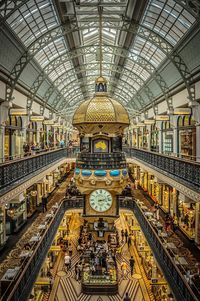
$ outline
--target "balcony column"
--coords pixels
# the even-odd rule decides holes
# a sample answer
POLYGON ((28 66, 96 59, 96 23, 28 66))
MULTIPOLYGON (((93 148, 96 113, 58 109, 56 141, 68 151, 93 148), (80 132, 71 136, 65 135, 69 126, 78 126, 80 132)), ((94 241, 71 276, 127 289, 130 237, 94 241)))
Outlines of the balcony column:
POLYGON ((173 128, 173 152, 174 156, 178 157, 179 149, 179 138, 178 131, 177 122, 178 116, 174 115, 171 115, 170 118, 173 128))
POLYGON ((1 163, 4 162, 4 146, 5 128, 6 122, 8 118, 9 106, 9 102, 4 101, 6 102, 1 103, 0 108, 0 161, 1 163))
POLYGON ((37 129, 36 134, 36 144, 37 142, 40 146, 40 128, 42 128, 42 122, 37 122, 36 125, 37 129))
POLYGON ((147 135, 147 150, 150 151, 151 149, 151 125, 147 125, 148 134, 147 135))
POLYGON ((24 142, 25 142, 29 143, 28 142, 26 138, 27 129, 29 122, 29 117, 27 116, 22 116, 22 142, 21 140, 22 146, 24 142))
POLYGON ((163 152, 163 148, 162 137, 162 121, 157 121, 157 127, 159 132, 158 133, 158 152, 161 153, 163 152))
POLYGON ((196 204, 196 209, 195 207, 196 212, 195 221, 195 243, 198 245, 200 245, 200 204, 198 201, 196 204))

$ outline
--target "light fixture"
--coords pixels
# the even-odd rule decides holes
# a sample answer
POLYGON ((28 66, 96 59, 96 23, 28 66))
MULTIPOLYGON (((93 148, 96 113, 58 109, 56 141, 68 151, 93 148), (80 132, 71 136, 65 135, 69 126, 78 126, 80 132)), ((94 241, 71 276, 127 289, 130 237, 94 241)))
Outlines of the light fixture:
POLYGON ((15 209, 11 207, 11 208, 7 210, 7 215, 12 218, 14 218, 15 213, 15 209))

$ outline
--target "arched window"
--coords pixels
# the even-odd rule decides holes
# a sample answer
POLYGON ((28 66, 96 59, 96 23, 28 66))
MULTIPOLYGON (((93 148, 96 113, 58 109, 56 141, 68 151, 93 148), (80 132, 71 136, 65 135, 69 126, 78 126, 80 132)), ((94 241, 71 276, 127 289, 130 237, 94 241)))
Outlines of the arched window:
POLYGON ((179 116, 177 122, 178 127, 182 127, 183 125, 183 120, 182 116, 179 116))

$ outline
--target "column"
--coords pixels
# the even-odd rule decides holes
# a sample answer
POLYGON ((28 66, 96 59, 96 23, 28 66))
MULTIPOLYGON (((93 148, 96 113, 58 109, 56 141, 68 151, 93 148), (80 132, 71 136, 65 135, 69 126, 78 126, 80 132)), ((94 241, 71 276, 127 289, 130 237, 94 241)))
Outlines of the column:
POLYGON ((158 133, 158 152, 161 153, 163 152, 163 148, 162 133, 162 128, 161 130, 162 126, 162 121, 157 121, 156 127, 157 126, 159 132, 158 133))
POLYGON ((179 151, 179 136, 178 132, 177 121, 178 117, 176 115, 172 115, 170 119, 173 127, 173 152, 174 156, 178 157, 179 151))
POLYGON ((1 103, 0 108, 0 162, 3 162, 4 160, 4 143, 5 129, 6 121, 8 118, 9 102, 8 102, 4 101, 6 102, 1 103))
POLYGON ((147 146, 148 144, 147 150, 150 151, 151 149, 151 125, 147 125, 148 134, 147 135, 147 146))

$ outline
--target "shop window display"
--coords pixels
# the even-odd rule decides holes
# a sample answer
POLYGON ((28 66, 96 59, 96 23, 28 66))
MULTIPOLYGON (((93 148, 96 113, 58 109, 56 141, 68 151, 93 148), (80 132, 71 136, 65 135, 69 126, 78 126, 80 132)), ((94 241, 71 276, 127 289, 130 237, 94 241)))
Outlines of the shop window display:
POLYGON ((173 151, 173 132, 172 127, 169 121, 166 121, 162 123, 162 133, 163 137, 162 135, 163 143, 163 153, 167 155, 170 155, 173 151))
POLYGON ((10 116, 7 120, 6 123, 4 141, 4 154, 5 160, 8 160, 14 158, 23 154, 23 146, 22 125, 22 121, 21 117, 10 116))
POLYGON ((195 236, 195 226, 196 204, 193 202, 184 202, 184 201, 179 199, 178 208, 178 220, 179 226, 185 233, 189 238, 193 239, 195 236))
POLYGON ((151 144, 151 151, 158 152, 159 150, 159 131, 156 125, 157 124, 155 124, 151 126, 151 140, 150 138, 151 144))
POLYGON ((191 115, 187 115, 185 116, 180 116, 179 115, 177 123, 178 121, 179 140, 179 154, 181 158, 186 159, 195 160, 196 158, 196 129, 194 123, 194 121, 191 115))

